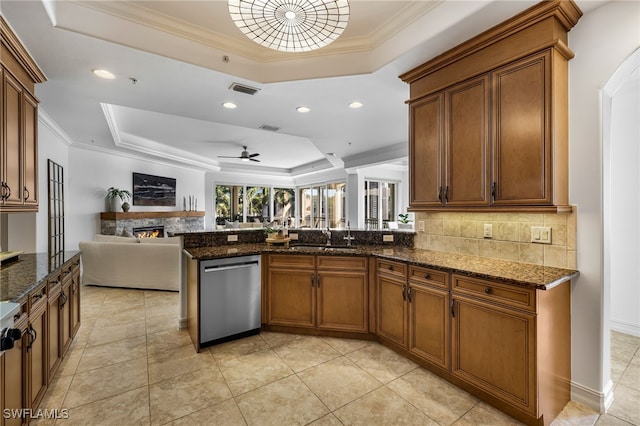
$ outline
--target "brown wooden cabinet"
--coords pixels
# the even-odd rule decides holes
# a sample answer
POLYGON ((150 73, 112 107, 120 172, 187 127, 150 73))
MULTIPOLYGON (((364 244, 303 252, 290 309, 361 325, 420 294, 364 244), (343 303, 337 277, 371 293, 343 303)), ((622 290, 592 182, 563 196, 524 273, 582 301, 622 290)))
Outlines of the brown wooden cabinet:
POLYGON ((403 263, 384 260, 377 260, 377 334, 423 360, 439 368, 448 369, 450 356, 449 319, 449 282, 447 273, 403 263))
POLYGON ((47 356, 48 382, 51 382, 60 364, 63 356, 60 343, 61 321, 61 306, 62 302, 61 291, 61 281, 60 274, 58 273, 48 280, 48 307, 47 311, 48 315, 47 332, 48 347, 47 356))
POLYGON ((14 324, 14 328, 20 329, 24 337, 15 341, 13 348, 4 352, 4 380, 2 384, 4 401, 4 410, 10 410, 7 416, 1 416, 3 421, 3 426, 19 426, 26 422, 25 413, 24 408, 28 407, 26 395, 27 386, 25 362, 26 356, 26 347, 28 344, 28 337, 26 334, 28 323, 26 312, 22 315, 22 319, 14 324))
POLYGON ((4 19, 0 15, 0 121, 1 125, 0 138, 0 212, 25 211, 38 211, 38 188, 37 183, 38 157, 37 148, 38 102, 34 95, 35 84, 45 81, 44 75, 21 44, 4 19))
POLYGON ((35 409, 40 403, 47 388, 47 292, 46 285, 43 285, 42 290, 35 292, 30 295, 31 303, 26 339, 28 341, 25 352, 25 363, 28 388, 26 394, 28 395, 27 400, 29 404, 27 408, 35 409))
POLYGON ((570 281, 546 290, 539 290, 453 274, 452 279, 452 319, 451 372, 452 376, 473 387, 472 391, 478 391, 505 412, 528 423, 550 424, 570 399, 571 368, 570 353, 570 281))
POLYGON ((71 267, 69 266, 62 270, 61 281, 61 289, 59 310, 60 322, 60 345, 61 351, 64 357, 71 344, 73 335, 72 334, 72 303, 71 296, 72 274, 71 267))
POLYGON ((297 327, 345 332, 368 332, 368 288, 367 257, 296 255, 269 254, 267 258, 266 319, 268 325, 277 326, 297 327))
POLYGON ((70 300, 71 317, 70 324, 70 334, 72 338, 76 335, 80 327, 81 318, 80 311, 81 308, 80 303, 80 291, 81 283, 80 266, 79 261, 72 263, 71 272, 72 279, 69 296, 70 300))
POLYGON ((582 14, 573 1, 548 1, 543 2, 400 76, 410 87, 409 114, 409 152, 410 210, 473 210, 563 212, 571 210, 568 199, 568 62, 574 55, 567 47, 567 34, 582 14))

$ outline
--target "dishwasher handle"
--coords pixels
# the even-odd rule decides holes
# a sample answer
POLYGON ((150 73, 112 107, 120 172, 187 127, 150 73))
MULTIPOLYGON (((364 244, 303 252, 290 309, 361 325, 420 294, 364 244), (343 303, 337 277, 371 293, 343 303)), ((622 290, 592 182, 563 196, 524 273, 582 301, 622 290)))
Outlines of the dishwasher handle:
POLYGON ((214 272, 228 270, 238 269, 245 268, 257 265, 259 265, 259 261, 252 261, 250 262, 238 263, 225 265, 213 266, 208 266, 204 268, 204 273, 210 272, 214 272))

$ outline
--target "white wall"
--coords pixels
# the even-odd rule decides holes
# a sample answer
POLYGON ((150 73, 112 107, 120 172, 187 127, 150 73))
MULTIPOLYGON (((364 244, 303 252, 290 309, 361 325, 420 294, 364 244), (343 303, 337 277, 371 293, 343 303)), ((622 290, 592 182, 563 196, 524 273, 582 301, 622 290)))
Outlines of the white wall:
POLYGON ((180 167, 158 163, 138 157, 85 148, 80 145, 71 145, 69 152, 70 177, 65 184, 67 203, 72 207, 66 211, 66 249, 77 249, 79 241, 93 239, 93 235, 100 232, 100 220, 99 213, 105 211, 105 191, 112 186, 133 191, 133 172, 176 178, 176 206, 151 207, 131 205, 130 211, 160 211, 183 210, 183 196, 194 195, 198 200, 198 209, 203 210, 205 205, 204 172, 195 171, 180 167))
POLYGON ((640 253, 640 172, 638 166, 640 162, 640 125, 638 119, 640 115, 640 83, 637 76, 640 72, 636 67, 635 76, 614 95, 611 105, 610 140, 609 146, 610 158, 610 197, 611 207, 610 222, 611 226, 610 241, 611 323, 611 329, 640 336, 640 253))
POLYGON ((611 389, 609 368, 608 293, 603 284, 603 251, 602 166, 600 104, 600 91, 617 68, 640 44, 640 2, 612 1, 586 14, 569 33, 569 45, 576 56, 570 63, 570 202, 578 206, 577 235, 577 267, 581 275, 573 282, 572 301, 572 376, 573 386, 572 399, 603 410, 610 401, 611 389))

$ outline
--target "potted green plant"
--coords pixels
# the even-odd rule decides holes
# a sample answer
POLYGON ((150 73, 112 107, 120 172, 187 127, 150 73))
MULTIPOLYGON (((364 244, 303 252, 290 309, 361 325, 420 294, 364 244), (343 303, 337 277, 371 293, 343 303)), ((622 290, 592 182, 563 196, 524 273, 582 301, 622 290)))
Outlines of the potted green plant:
POLYGON ((407 213, 402 213, 398 215, 398 228, 401 229, 412 229, 412 226, 411 221, 409 218, 409 214, 407 213))
POLYGON ((278 225, 274 223, 265 223, 263 228, 266 235, 267 235, 267 239, 271 239, 280 238, 284 237, 280 234, 280 232, 282 228, 278 225))
POLYGON ((110 201, 111 211, 114 212, 118 211, 118 209, 120 206, 124 212, 128 211, 130 207, 128 201, 131 197, 131 192, 127 190, 119 189, 114 187, 110 187, 107 191, 106 198, 110 201))

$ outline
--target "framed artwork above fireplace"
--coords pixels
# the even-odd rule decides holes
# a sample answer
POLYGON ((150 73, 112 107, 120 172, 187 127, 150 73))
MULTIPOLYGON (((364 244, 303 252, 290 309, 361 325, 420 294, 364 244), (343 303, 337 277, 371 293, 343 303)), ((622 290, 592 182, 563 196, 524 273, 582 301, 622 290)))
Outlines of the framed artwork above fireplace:
POLYGON ((176 206, 176 179, 133 172, 133 205, 142 206, 176 206))

